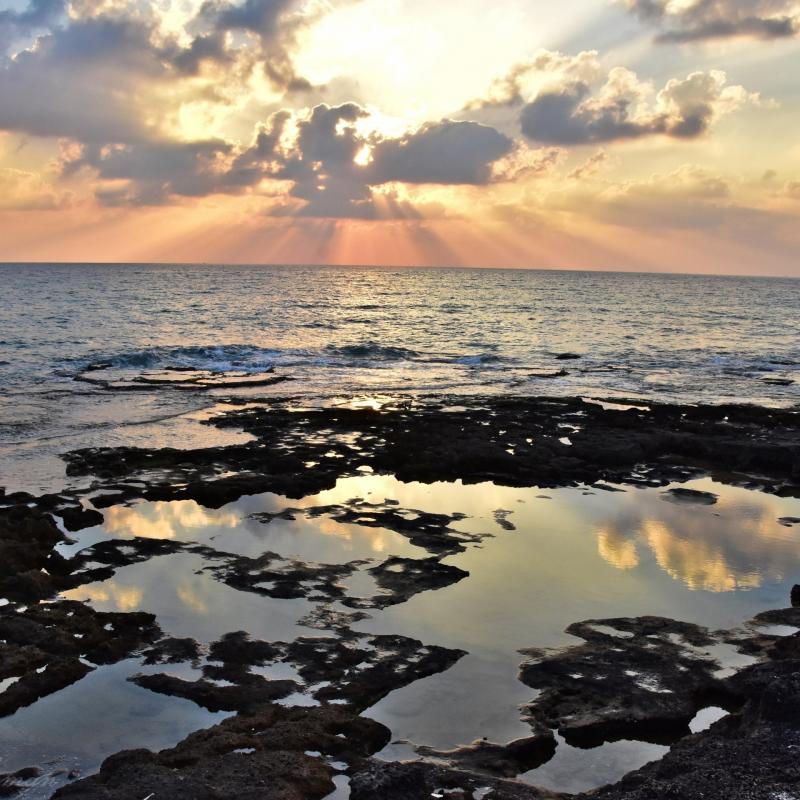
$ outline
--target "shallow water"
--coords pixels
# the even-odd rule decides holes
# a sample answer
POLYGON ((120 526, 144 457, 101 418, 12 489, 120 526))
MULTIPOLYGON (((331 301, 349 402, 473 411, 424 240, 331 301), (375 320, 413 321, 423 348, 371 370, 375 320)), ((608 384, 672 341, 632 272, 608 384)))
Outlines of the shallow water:
MULTIPOLYGON (((781 516, 800 516, 800 502, 701 480, 686 485, 718 494, 716 505, 667 503, 663 489, 625 487, 620 493, 572 488, 547 491, 454 483, 406 484, 386 475, 341 479, 334 489, 295 502, 269 494, 243 498, 218 510, 207 510, 190 501, 133 504, 106 509, 104 525, 82 531, 75 546, 60 548, 66 556, 101 539, 146 536, 211 544, 215 549, 255 556, 267 551, 326 564, 370 560, 346 583, 360 594, 365 568, 392 555, 421 557, 427 554, 393 531, 302 514, 302 508, 346 502, 359 496, 372 502, 397 500, 400 508, 468 516, 450 526, 464 532, 492 534, 444 561, 469 571, 469 577, 440 590, 422 592, 401 604, 370 612, 370 618, 353 626, 358 631, 400 634, 469 652, 449 670, 394 691, 365 713, 390 727, 394 742, 381 755, 386 758, 414 757, 407 742, 447 749, 483 737, 502 743, 531 733, 518 709, 536 694, 517 680, 521 648, 562 646, 578 641, 563 631, 571 623, 582 619, 653 614, 694 622, 714 629, 736 627, 767 607, 785 607, 791 586, 800 578, 800 532, 777 522, 781 516), (296 520, 274 519, 266 525, 249 515, 295 508, 296 520)), ((187 701, 151 694, 123 680, 140 667, 127 663, 101 668, 75 685, 0 722, 0 751, 18 758, 60 759, 89 772, 107 755, 125 746, 167 747, 190 730, 212 724, 215 718, 187 701), (69 722, 85 707, 95 715, 85 734, 69 722), (97 711, 111 694, 113 706, 107 717, 97 711)), ((208 645, 226 632, 245 629, 259 639, 288 641, 298 636, 328 635, 298 623, 314 605, 310 600, 278 600, 232 589, 201 570, 209 564, 195 553, 177 553, 122 568, 114 577, 66 593, 72 599, 86 599, 99 610, 152 611, 168 635, 191 636, 208 645)), ((576 791, 605 784, 666 752, 660 745, 622 741, 585 751, 561 743, 552 761, 520 777, 548 788, 576 791)), ((729 667, 748 663, 726 646, 712 650, 729 667)), ((714 710, 698 714, 698 727, 714 721, 714 710)), ((309 702, 307 694, 289 702, 309 702)))
POLYGON ((800 285, 796 280, 696 276, 497 270, 454 270, 186 265, 0 265, 0 485, 42 491, 57 489, 65 477, 55 454, 75 447, 143 442, 156 446, 202 444, 218 433, 193 423, 192 413, 228 396, 298 395, 331 401, 335 395, 448 393, 465 395, 515 393, 789 405, 800 400, 800 382, 781 385, 767 381, 800 379, 800 285), (257 374, 270 367, 296 380, 271 387, 196 390, 140 386, 137 392, 111 392, 73 379, 91 363, 109 363, 115 373, 131 378, 173 367, 257 374), (554 357, 569 351, 582 358, 563 362, 554 357))

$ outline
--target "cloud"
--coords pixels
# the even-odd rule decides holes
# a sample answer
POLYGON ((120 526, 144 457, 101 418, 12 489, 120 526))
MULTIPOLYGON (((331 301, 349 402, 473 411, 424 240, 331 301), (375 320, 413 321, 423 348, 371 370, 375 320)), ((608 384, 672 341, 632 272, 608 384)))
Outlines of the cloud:
POLYGON ((696 0, 688 2, 676 2, 672 0, 624 0, 630 11, 646 22, 658 26, 661 32, 655 38, 660 42, 691 42, 742 37, 765 40, 793 37, 800 31, 800 4, 795 0, 696 0))
POLYGON ((598 173, 605 167, 609 160, 608 155, 604 150, 599 150, 587 159, 585 162, 574 169, 568 174, 568 178, 574 180, 581 180, 595 176, 598 173))
POLYGON ((574 56, 566 55, 559 52, 542 49, 531 59, 514 65, 505 75, 493 81, 486 97, 477 98, 467 104, 465 110, 470 111, 515 107, 524 104, 529 84, 542 76, 551 82, 577 81, 587 83, 594 83, 603 76, 597 50, 583 51, 574 56))
POLYGON ((84 147, 78 157, 64 162, 64 170, 68 175, 86 167, 91 168, 99 180, 106 183, 97 189, 96 195, 101 204, 110 206, 131 205, 160 205, 173 196, 198 197, 221 192, 236 193, 245 186, 260 179, 260 175, 247 171, 231 169, 230 160, 232 145, 222 141, 211 140, 191 143, 155 142, 97 147, 84 147))
POLYGON ((102 17, 74 21, 65 28, 39 38, 34 47, 0 63, 0 128, 45 137, 67 137, 84 142, 128 142, 150 137, 157 126, 149 117, 159 109, 146 106, 152 98, 152 84, 169 78, 169 69, 152 43, 153 29, 149 23, 138 19, 102 17))
POLYGON ((657 135, 681 139, 695 138, 705 133, 718 118, 748 102, 756 102, 759 96, 747 92, 742 86, 726 86, 726 76, 722 71, 694 72, 684 80, 670 80, 651 102, 653 87, 625 68, 618 67, 611 70, 604 85, 594 92, 588 83, 581 81, 573 81, 559 88, 543 91, 522 109, 520 119, 521 130, 529 140, 553 145, 579 145, 627 140, 657 135))
POLYGON ((514 147, 513 141, 495 129, 475 122, 445 120, 440 122, 425 124, 420 128, 399 138, 382 140, 373 147, 370 180, 374 183, 397 181, 406 183, 461 184, 481 185, 491 181, 493 164, 510 153, 514 147))
POLYGON ((52 185, 39 175, 27 171, 10 168, 0 168, 0 211, 17 210, 52 210, 60 208, 69 203, 71 197, 67 194, 56 190, 52 185))
POLYGON ((762 228, 769 223, 770 214, 758 209, 740 205, 736 202, 731 185, 725 178, 696 165, 685 165, 670 173, 652 175, 648 179, 609 184, 600 192, 590 193, 578 190, 564 195, 554 203, 565 209, 580 211, 601 222, 638 229, 707 230, 736 225, 743 230, 749 228, 762 228))
POLYGON ((17 39, 49 28, 64 18, 67 8, 66 0, 31 0, 23 10, 17 11, 12 9, 0 10, 0 53, 5 53, 13 42, 17 39))
POLYGON ((309 118, 300 122, 294 151, 277 170, 275 177, 294 182, 290 194, 306 203, 297 213, 306 216, 350 216, 368 218, 399 210, 398 206, 376 207, 372 187, 390 183, 456 185, 482 185, 492 180, 492 165, 511 152, 514 146, 512 140, 492 128, 477 123, 446 120, 428 123, 399 137, 382 137, 376 134, 360 134, 355 123, 368 118, 368 113, 358 105, 350 103, 334 107, 322 104, 315 107, 309 118))
POLYGON ((211 25, 214 33, 200 39, 200 43, 209 42, 212 46, 222 34, 233 32, 253 34, 260 42, 264 71, 273 84, 291 91, 307 90, 312 88, 310 82, 296 74, 290 53, 291 46, 295 44, 296 34, 309 23, 310 18, 299 16, 287 17, 296 0, 245 0, 241 3, 209 0, 201 7, 198 17, 198 23, 206 22, 211 25))
POLYGON ((800 181, 791 181, 787 182, 783 189, 783 195, 789 198, 800 201, 800 181))
POLYGON ((267 122, 257 126, 252 142, 244 148, 223 140, 188 142, 143 141, 108 145, 89 144, 65 154, 60 167, 65 178, 89 170, 100 183, 95 196, 104 205, 159 205, 173 198, 200 197, 215 194, 238 194, 249 190, 274 194, 260 184, 275 180, 287 187, 286 200, 274 209, 278 215, 369 218, 388 216, 414 217, 414 209, 391 189, 376 194, 373 189, 390 184, 481 185, 500 179, 493 168, 515 150, 513 141, 494 129, 477 123, 446 120, 428 123, 397 138, 361 131, 357 124, 369 120, 369 112, 355 103, 337 106, 317 105, 308 115, 297 115, 285 110, 272 115, 267 122))
MULTIPOLYGON (((169 28, 156 5, 125 1, 109 4, 72 6, 63 26, 45 30, 32 44, 10 56, 0 56, 0 130, 16 131, 42 137, 67 137, 83 143, 131 143, 144 140, 162 140, 171 134, 185 104, 210 104, 222 109, 251 88, 251 75, 260 69, 276 92, 295 91, 308 87, 308 83, 295 74, 291 55, 297 34, 310 18, 287 12, 293 0, 246 0, 243 4, 207 2, 176 31, 169 28)), ((37 0, 24 12, 0 12, 0 36, 5 28, 51 27, 59 9, 56 0, 37 0)))

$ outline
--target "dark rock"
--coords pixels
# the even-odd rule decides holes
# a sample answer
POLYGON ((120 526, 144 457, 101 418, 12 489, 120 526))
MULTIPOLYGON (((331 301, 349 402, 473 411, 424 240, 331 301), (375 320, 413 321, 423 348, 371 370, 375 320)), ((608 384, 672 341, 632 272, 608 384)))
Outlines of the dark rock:
POLYGON ((80 800, 141 800, 150 796, 163 800, 220 800, 233 797, 245 800, 318 800, 333 791, 332 770, 323 760, 305 753, 319 752, 359 767, 366 756, 382 748, 389 740, 389 731, 377 722, 358 717, 342 707, 287 708, 271 704, 250 715, 233 717, 209 729, 192 734, 174 748, 156 754, 143 750, 123 751, 105 760, 98 774, 60 789, 53 798, 76 798, 80 800))
POLYGON ((243 631, 227 633, 221 640, 211 645, 208 659, 237 665, 262 666, 279 658, 284 650, 282 646, 258 640, 251 640, 248 634, 243 631))
POLYGON ((512 781, 500 780, 471 772, 451 769, 425 762, 389 763, 373 760, 350 776, 350 800, 423 800, 429 798, 442 798, 446 800, 472 800, 476 797, 484 796, 493 800, 547 800, 560 797, 553 793, 512 781), (491 789, 488 795, 475 794, 480 790, 491 789))
POLYGON ((790 527, 795 525, 800 524, 800 517, 793 517, 790 516, 786 517, 782 517, 777 520, 782 525, 786 527, 790 527))
POLYGON ((300 687, 292 680, 267 680, 261 676, 247 673, 239 676, 239 682, 235 685, 220 685, 204 679, 189 682, 175 676, 163 674, 151 674, 135 676, 129 679, 137 685, 150 691, 191 700, 213 712, 226 711, 249 712, 272 701, 283 698, 296 691, 300 687))
POLYGON ((417 747, 416 751, 426 758, 444 762, 450 767, 503 778, 513 778, 520 774, 536 768, 550 760, 556 752, 556 740, 551 730, 542 725, 534 736, 516 740, 504 745, 500 745, 484 740, 478 740, 467 746, 445 751, 423 746, 417 747))
POLYGON ((93 509, 84 508, 79 506, 61 508, 57 512, 62 519, 65 527, 70 531, 79 531, 92 526, 101 525, 104 519, 101 513, 93 509))
POLYGON ((65 538, 55 525, 51 517, 39 511, 23 505, 0 509, 0 597, 26 602, 49 598, 61 587, 49 572, 62 559, 52 549, 65 538))
POLYGON ((170 637, 158 641, 144 652, 144 663, 150 665, 189 662, 195 662, 201 657, 200 644, 192 638, 176 638, 170 637))
POLYGON ((93 448, 67 453, 67 470, 70 475, 93 474, 112 480, 148 477, 148 484, 142 493, 148 500, 192 499, 214 508, 244 495, 270 491, 290 497, 301 497, 333 487, 339 477, 358 474, 359 467, 368 466, 376 473, 391 473, 405 481, 461 480, 474 483, 490 480, 513 486, 558 486, 607 482, 657 486, 710 472, 719 479, 766 488, 780 495, 800 494, 800 412, 792 409, 768 409, 749 406, 673 406, 650 403, 648 408, 609 409, 577 399, 504 397, 470 402, 450 397, 385 407, 379 411, 338 407, 298 410, 275 402, 267 407, 236 409, 209 422, 217 427, 241 429, 253 436, 255 441, 240 445, 193 449, 93 448), (571 433, 572 448, 559 444, 564 424, 573 424, 580 415, 580 430, 571 433), (165 475, 164 480, 152 481, 154 469, 165 475), (236 474, 217 478, 222 469, 236 474))
POLYGON ((635 739, 670 744, 689 732, 688 725, 699 709, 713 696, 718 704, 735 702, 714 674, 720 664, 691 649, 713 643, 707 631, 697 626, 657 617, 641 617, 586 621, 571 625, 566 632, 585 640, 585 644, 550 654, 527 651, 535 659, 521 665, 520 681, 542 692, 527 710, 532 717, 558 729, 568 743, 579 746, 595 746, 605 741, 635 739))
POLYGON ((371 598, 347 598, 342 601, 345 605, 358 608, 383 608, 405 602, 419 592, 447 587, 469 576, 468 572, 452 565, 442 564, 438 558, 414 559, 393 556, 377 566, 366 570, 374 576, 379 587, 386 594, 379 594, 371 598))
POLYGON ((791 602, 793 607, 800 607, 800 584, 794 586, 791 591, 791 602))
POLYGON ((712 505, 716 504, 718 497, 714 494, 709 492, 679 487, 667 490, 663 495, 664 499, 679 503, 691 503, 705 505, 712 505))
POLYGON ((284 660, 295 665, 306 684, 331 683, 315 691, 314 696, 324 702, 343 701, 360 711, 371 706, 392 691, 422 678, 445 671, 464 655, 464 651, 424 645, 420 641, 397 635, 370 635, 351 632, 347 636, 336 638, 299 638, 287 646, 284 660))
POLYGON ((581 358, 580 354, 569 352, 560 353, 555 356, 555 360, 576 360, 581 358))
POLYGON ((253 592, 274 598, 288 599, 306 597, 317 599, 332 599, 342 597, 345 593, 340 583, 343 578, 347 577, 366 562, 360 561, 331 565, 313 564, 285 559, 277 554, 268 552, 257 558, 229 555, 225 561, 205 568, 217 579, 238 590, 253 592))
POLYGON ((29 607, 23 612, 5 611, 0 616, 0 679, 18 677, 0 696, 0 716, 7 715, 77 681, 94 668, 80 659, 84 657, 95 664, 113 663, 134 653, 145 644, 158 638, 160 631, 154 621, 154 616, 143 612, 127 614, 97 612, 85 605, 72 601, 61 601, 29 607))
POLYGON ((729 680, 730 685, 748 699, 741 712, 727 716, 702 733, 686 737, 676 744, 665 757, 625 776, 619 783, 582 796, 594 800, 657 800, 670 798, 692 800, 767 800, 794 797, 800 781, 800 760, 795 755, 800 743, 800 661, 781 661, 746 668, 729 680))
POLYGON ((465 518, 460 512, 450 515, 426 512, 418 509, 404 509, 393 503, 374 504, 360 499, 353 499, 346 504, 331 506, 319 506, 303 509, 309 517, 325 516, 343 524, 357 524, 364 527, 384 528, 405 536, 411 543, 432 553, 442 555, 465 551, 465 544, 480 542, 486 535, 467 533, 453 529, 450 525, 465 518))

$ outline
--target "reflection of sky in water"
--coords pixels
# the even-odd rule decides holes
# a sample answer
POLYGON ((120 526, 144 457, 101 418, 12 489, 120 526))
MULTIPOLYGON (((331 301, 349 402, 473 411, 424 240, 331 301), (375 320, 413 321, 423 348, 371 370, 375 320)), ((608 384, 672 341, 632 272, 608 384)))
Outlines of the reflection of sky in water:
MULTIPOLYGON (((618 493, 572 489, 545 490, 451 484, 403 484, 387 475, 342 479, 333 490, 295 502, 269 494, 243 498, 218 510, 204 509, 193 502, 145 503, 107 509, 105 525, 79 534, 80 547, 103 538, 146 536, 208 543, 220 550, 254 556, 268 551, 319 563, 336 563, 365 558, 379 562, 391 555, 422 557, 428 555, 395 532, 297 515, 295 520, 274 519, 267 525, 249 517, 254 513, 341 503, 359 497, 373 502, 394 499, 403 507, 450 514, 461 511, 469 517, 451 525, 458 530, 494 535, 445 560, 470 572, 469 577, 444 589, 419 593, 405 603, 375 612, 357 626, 358 630, 408 635, 428 643, 465 649, 470 653, 448 671, 393 692, 367 713, 391 727, 394 737, 446 748, 484 737, 503 742, 530 732, 519 718, 518 706, 534 697, 534 692, 516 680, 521 648, 556 646, 576 641, 563 632, 571 622, 589 618, 654 614, 700 623, 713 629, 738 625, 758 611, 787 604, 789 589, 800 573, 800 534, 777 523, 781 516, 800 516, 800 501, 720 485, 704 479, 688 485, 720 495, 716 506, 666 503, 661 489, 628 489, 618 493), (504 508, 516 531, 503 531, 493 514, 504 508)), ((112 579, 76 589, 69 596, 88 599, 100 610, 151 610, 167 633, 210 642, 229 631, 245 629, 258 638, 284 641, 318 632, 295 625, 313 606, 307 600, 277 600, 234 590, 199 571, 208 564, 195 554, 174 554, 120 569, 112 579)), ((621 742, 588 752, 561 746, 554 761, 527 777, 550 786, 578 790, 614 779, 663 752, 655 746, 621 742)), ((365 575, 342 582, 362 592, 365 575)))
MULTIPOLYGON (((143 667, 138 659, 128 659, 114 665, 98 668, 76 683, 0 720, 0 771, 9 772, 33 764, 46 763, 45 773, 61 768, 66 772, 57 780, 63 784, 69 770, 78 769, 84 776, 96 770, 105 757, 122 749, 142 747, 158 750, 173 746, 192 731, 208 727, 230 715, 226 713, 212 713, 190 701, 158 694, 139 687, 127 680, 130 675, 141 672, 170 672, 192 680, 198 674, 183 665, 143 667)), ((19 796, 28 800, 49 797, 58 786, 43 783, 35 789, 30 789, 19 796)))

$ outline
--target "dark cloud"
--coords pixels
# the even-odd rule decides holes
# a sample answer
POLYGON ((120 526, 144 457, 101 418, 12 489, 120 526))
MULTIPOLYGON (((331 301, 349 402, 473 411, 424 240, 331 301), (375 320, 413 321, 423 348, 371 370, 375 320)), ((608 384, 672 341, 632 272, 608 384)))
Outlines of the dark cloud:
POLYGON ((188 143, 138 142, 111 146, 85 145, 78 156, 66 159, 61 168, 67 177, 89 168, 102 184, 96 198, 105 205, 153 205, 168 202, 170 198, 203 196, 219 193, 235 194, 257 186, 266 179, 288 182, 287 201, 275 213, 300 216, 374 218, 378 216, 414 217, 414 208, 390 192, 374 193, 374 187, 389 183, 484 184, 492 180, 492 166, 513 150, 513 142, 495 130, 476 123, 445 121, 426 124, 416 131, 392 139, 360 132, 356 125, 369 114, 354 102, 337 106, 317 105, 307 118, 296 121, 296 140, 281 143, 292 114, 280 111, 258 128, 250 146, 241 149, 221 140, 188 143), (367 163, 357 163, 357 158, 371 148, 371 157, 367 163))
POLYGON ((705 133, 717 117, 752 98, 740 87, 725 87, 725 74, 718 72, 694 73, 683 80, 671 80, 658 95, 654 107, 644 107, 646 85, 639 83, 633 73, 617 68, 610 73, 608 82, 594 95, 586 83, 574 82, 562 88, 543 92, 521 110, 520 121, 522 132, 530 140, 542 143, 560 145, 579 145, 601 143, 659 135, 683 139, 695 138, 705 133))
POLYGON ((490 182, 493 163, 509 154, 514 146, 511 139, 491 127, 468 121, 447 121, 426 124, 418 130, 396 139, 383 140, 374 147, 372 154, 372 180, 379 183, 394 181, 410 183, 469 184, 484 184, 490 182))
POLYGON ((800 31, 797 0, 697 0, 691 4, 676 10, 668 4, 667 0, 627 0, 628 8, 642 20, 658 26, 661 30, 655 39, 662 42, 688 42, 743 37, 766 40, 792 37, 800 31))
POLYGON ((243 32, 253 34, 259 38, 262 50, 264 71, 273 84, 289 91, 306 91, 312 88, 310 82, 296 73, 289 51, 299 30, 308 23, 308 19, 297 17, 291 18, 286 15, 297 0, 245 0, 241 3, 227 2, 223 0, 210 0, 202 6, 198 16, 198 24, 208 23, 217 34, 229 32, 243 32))
POLYGON ((90 168, 104 184, 96 193, 97 198, 103 205, 157 205, 165 203, 172 197, 198 197, 221 192, 235 192, 261 178, 260 173, 231 169, 229 157, 233 147, 227 142, 211 140, 191 143, 145 143, 83 148, 80 156, 63 164, 65 173, 72 174, 83 168, 90 168))
POLYGON ((145 22, 126 18, 99 17, 74 21, 66 27, 39 38, 35 48, 23 51, 14 57, 0 60, 0 129, 15 131, 46 137, 68 137, 84 142, 125 142, 145 138, 149 133, 136 97, 143 81, 156 81, 168 78, 169 70, 151 43, 152 28, 145 22))
POLYGON ((16 38, 25 36, 48 29, 63 19, 66 13, 66 0, 30 0, 25 8, 21 11, 7 10, 0 10, 0 52, 5 52, 8 47, 16 38))
POLYGON ((41 28, 47 29, 34 43, 11 58, 0 53, 0 129, 47 137, 67 137, 83 143, 126 143, 163 138, 163 120, 177 110, 174 97, 198 98, 204 93, 217 92, 228 83, 240 88, 254 69, 262 68, 277 90, 289 91, 308 89, 309 83, 295 74, 291 56, 293 41, 302 22, 284 15, 293 0, 247 0, 243 3, 207 3, 187 27, 193 38, 185 47, 161 30, 158 13, 146 5, 143 9, 132 3, 67 19, 63 0, 34 0, 25 11, 0 11, 0 37, 41 28), (207 63, 218 67, 215 83, 201 87, 185 80, 200 74, 207 63), (63 16, 63 26, 49 27, 63 16))

